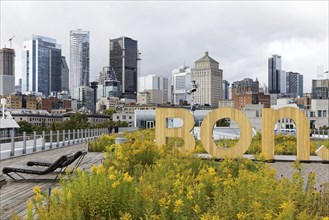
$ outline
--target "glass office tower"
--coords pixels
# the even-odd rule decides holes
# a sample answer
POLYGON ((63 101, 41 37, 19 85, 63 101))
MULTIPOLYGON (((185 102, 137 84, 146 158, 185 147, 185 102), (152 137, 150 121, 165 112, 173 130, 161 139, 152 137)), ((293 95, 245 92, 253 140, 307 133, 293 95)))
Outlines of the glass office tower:
POLYGON ((122 97, 127 98, 136 99, 137 95, 137 65, 139 56, 138 55, 137 41, 127 37, 122 37, 110 40, 110 55, 109 64, 114 70, 117 76, 117 80, 121 82, 122 93, 122 97))
POLYGON ((74 30, 70 31, 70 79, 69 86, 70 92, 73 98, 78 98, 73 94, 75 94, 74 89, 80 86, 89 86, 89 76, 90 52, 89 47, 90 49, 90 35, 89 31, 84 31, 80 30, 74 30))
POLYGON ((23 46, 22 73, 22 92, 30 92, 42 94, 44 96, 49 96, 51 92, 57 92, 61 91, 61 45, 57 44, 55 39, 43 36, 37 35, 33 35, 32 38, 24 42, 23 46))

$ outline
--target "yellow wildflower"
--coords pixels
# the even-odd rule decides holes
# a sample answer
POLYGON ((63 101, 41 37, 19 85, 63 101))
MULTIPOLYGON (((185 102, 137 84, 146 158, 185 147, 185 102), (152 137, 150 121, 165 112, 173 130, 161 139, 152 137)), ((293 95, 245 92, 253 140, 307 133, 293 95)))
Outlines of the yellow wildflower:
POLYGON ((71 191, 68 191, 67 194, 67 199, 70 200, 72 199, 72 195, 71 191))
POLYGON ((55 196, 59 196, 60 195, 60 191, 57 186, 54 190, 53 188, 52 195, 55 196))
POLYGON ((192 200, 193 199, 194 191, 193 190, 189 190, 189 192, 187 194, 187 198, 188 200, 192 200))
POLYGON ((198 214, 199 212, 200 214, 201 209, 199 205, 197 204, 193 207, 193 211, 198 214))
POLYGON ((130 213, 124 213, 120 218, 120 220, 132 220, 132 217, 130 213))
POLYGON ((184 202, 183 204, 183 200, 179 199, 175 201, 174 206, 174 212, 176 213, 181 212, 181 210, 183 206, 184 202))
POLYGON ((33 190, 34 194, 36 195, 40 193, 41 193, 41 187, 38 185, 34 187, 33 190))
POLYGON ((94 163, 92 167, 91 166, 91 171, 92 173, 96 173, 97 171, 97 167, 94 163))
POLYGON ((247 219, 248 215, 249 214, 242 212, 244 213, 238 213, 237 216, 238 219, 247 219))
POLYGON ((118 180, 112 184, 112 188, 115 188, 120 185, 120 182, 118 180))
POLYGON ((110 179, 108 180, 115 180, 116 178, 117 177, 113 174, 110 174, 108 178, 110 179))
POLYGON ((96 172, 97 174, 104 173, 105 172, 105 168, 104 168, 103 164, 100 164, 97 168, 96 172))
POLYGON ((162 197, 159 201, 159 204, 160 206, 165 208, 169 208, 170 202, 171 202, 170 198, 168 201, 165 197, 163 199, 162 197))
POLYGON ((128 183, 132 182, 133 178, 127 173, 125 173, 124 176, 123 180, 128 183))
POLYGON ((215 169, 213 167, 209 167, 208 169, 208 173, 212 175, 215 175, 216 173, 215 169))
POLYGON ((109 167, 108 172, 112 172, 114 170, 114 166, 110 166, 110 169, 109 167))

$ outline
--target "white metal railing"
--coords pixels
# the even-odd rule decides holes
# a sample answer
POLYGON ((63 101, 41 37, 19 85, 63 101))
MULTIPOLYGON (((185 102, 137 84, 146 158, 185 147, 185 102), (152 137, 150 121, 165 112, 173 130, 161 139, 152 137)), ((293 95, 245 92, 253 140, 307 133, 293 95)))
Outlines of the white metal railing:
POLYGON ((0 138, 0 160, 12 157, 23 155, 46 150, 78 144, 92 140, 93 140, 102 134, 108 134, 108 128, 96 128, 94 129, 81 129, 73 130, 51 131, 47 132, 43 131, 39 134, 35 131, 31 134, 27 135, 25 131, 21 136, 15 136, 13 132, 11 133, 11 137, 7 138, 0 138))

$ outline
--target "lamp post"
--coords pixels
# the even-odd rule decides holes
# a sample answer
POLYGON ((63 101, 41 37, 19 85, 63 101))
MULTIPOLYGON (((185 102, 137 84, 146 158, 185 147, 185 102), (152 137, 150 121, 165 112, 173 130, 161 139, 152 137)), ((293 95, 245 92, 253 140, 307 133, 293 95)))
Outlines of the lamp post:
MULTIPOLYGON (((194 120, 194 126, 195 124, 195 117, 194 113, 196 109, 196 107, 194 103, 194 94, 197 90, 197 86, 198 87, 195 80, 193 80, 191 81, 192 85, 192 88, 187 91, 187 94, 191 95, 191 105, 190 109, 192 113, 194 120)), ((193 129, 193 137, 194 135, 194 127, 193 129)))
POLYGON ((5 115, 4 117, 5 113, 5 106, 7 103, 5 98, 3 98, 1 99, 2 111, 2 119, 5 119, 5 115))

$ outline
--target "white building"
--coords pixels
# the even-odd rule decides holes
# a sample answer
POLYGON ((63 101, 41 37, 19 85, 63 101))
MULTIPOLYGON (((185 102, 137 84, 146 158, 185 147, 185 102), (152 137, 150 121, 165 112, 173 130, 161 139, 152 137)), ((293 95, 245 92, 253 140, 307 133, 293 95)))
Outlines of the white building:
POLYGON ((311 102, 311 109, 309 117, 313 126, 318 129, 323 126, 329 126, 329 118, 328 114, 329 110, 329 99, 312 99, 311 102))
POLYGON ((172 85, 173 89, 172 92, 172 96, 173 104, 177 104, 176 105, 180 103, 180 100, 190 102, 190 95, 187 94, 187 90, 191 88, 191 70, 189 67, 185 66, 180 66, 180 67, 173 70, 172 73, 172 85))
POLYGON ((138 92, 142 92, 146 91, 150 93, 150 98, 152 103, 159 104, 165 103, 169 101, 169 82, 167 77, 162 76, 153 74, 154 75, 148 75, 139 77, 138 84, 138 92), (153 97, 152 95, 154 92, 155 96, 153 97), (160 95, 158 94, 161 93, 160 95))
POLYGON ((75 30, 71 30, 70 33, 70 74, 69 87, 72 97, 77 98, 73 96, 78 93, 74 92, 74 89, 80 86, 89 86, 89 66, 90 62, 89 55, 89 46, 90 42, 89 37, 90 36, 89 31, 75 30))
POLYGON ((195 81, 198 86, 197 90, 194 94, 194 103, 201 105, 210 105, 214 107, 218 106, 219 101, 223 99, 223 91, 222 87, 223 75, 223 70, 219 68, 219 63, 215 60, 209 56, 207 51, 204 56, 195 62, 195 66, 192 70, 191 78, 195 81))

